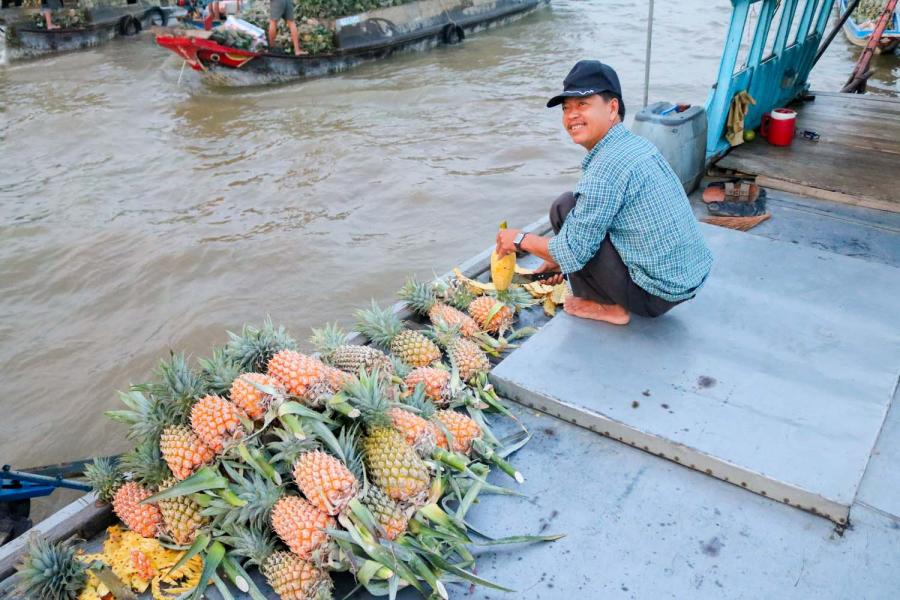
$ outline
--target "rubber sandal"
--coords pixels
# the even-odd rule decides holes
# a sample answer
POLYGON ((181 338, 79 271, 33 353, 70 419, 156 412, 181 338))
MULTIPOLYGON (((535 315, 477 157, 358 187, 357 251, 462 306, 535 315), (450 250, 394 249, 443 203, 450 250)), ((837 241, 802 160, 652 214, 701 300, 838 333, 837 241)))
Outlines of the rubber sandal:
POLYGON ((722 182, 715 182, 708 185, 704 190, 702 196, 702 201, 706 203, 731 201, 742 202, 754 202, 760 197, 765 195, 765 190, 759 187, 756 183, 746 180, 733 180, 722 182))

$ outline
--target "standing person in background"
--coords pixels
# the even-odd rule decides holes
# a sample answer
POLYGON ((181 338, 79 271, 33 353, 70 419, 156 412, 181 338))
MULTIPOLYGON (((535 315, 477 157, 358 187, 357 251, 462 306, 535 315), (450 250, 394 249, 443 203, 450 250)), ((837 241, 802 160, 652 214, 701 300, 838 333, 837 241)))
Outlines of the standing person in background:
POLYGON ((271 0, 270 7, 270 17, 268 31, 268 38, 270 50, 274 48, 277 34, 277 25, 279 19, 284 19, 290 31, 294 52, 297 57, 304 53, 300 50, 298 31, 295 21, 293 0, 271 0))
POLYGON ((44 18, 47 31, 50 30, 60 29, 60 26, 56 25, 52 22, 52 11, 63 8, 62 0, 41 0, 41 9, 40 11, 44 18))

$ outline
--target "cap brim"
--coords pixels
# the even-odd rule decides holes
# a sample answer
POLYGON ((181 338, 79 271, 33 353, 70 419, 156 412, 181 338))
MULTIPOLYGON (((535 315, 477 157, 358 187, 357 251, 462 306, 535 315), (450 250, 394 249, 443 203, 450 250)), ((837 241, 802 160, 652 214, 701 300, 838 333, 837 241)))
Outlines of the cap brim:
POLYGON ((572 97, 584 97, 584 94, 577 92, 571 91, 573 92, 564 92, 552 98, 547 102, 546 107, 549 108, 555 107, 563 102, 565 98, 572 97))
MULTIPOLYGON (((564 92, 552 98, 547 102, 546 107, 549 108, 555 107, 563 102, 565 98, 574 97, 586 97, 603 93, 610 90, 605 90, 594 91, 592 90, 588 93, 576 91, 564 92)), ((621 97, 613 92, 620 103, 620 105, 624 107, 624 103, 621 97)))

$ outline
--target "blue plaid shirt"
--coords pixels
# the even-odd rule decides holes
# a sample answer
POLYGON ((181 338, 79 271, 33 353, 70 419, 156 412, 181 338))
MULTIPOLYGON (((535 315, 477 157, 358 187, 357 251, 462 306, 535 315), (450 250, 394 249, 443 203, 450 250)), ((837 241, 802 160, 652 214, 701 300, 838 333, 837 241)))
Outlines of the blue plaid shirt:
POLYGON ((628 268, 632 280, 649 293, 670 301, 684 300, 692 296, 704 282, 711 268, 712 258, 678 177, 658 151, 650 142, 617 123, 595 146, 582 161, 583 174, 575 189, 576 204, 567 217, 558 235, 550 241, 550 253, 565 274, 580 270, 598 251, 607 234, 628 268))

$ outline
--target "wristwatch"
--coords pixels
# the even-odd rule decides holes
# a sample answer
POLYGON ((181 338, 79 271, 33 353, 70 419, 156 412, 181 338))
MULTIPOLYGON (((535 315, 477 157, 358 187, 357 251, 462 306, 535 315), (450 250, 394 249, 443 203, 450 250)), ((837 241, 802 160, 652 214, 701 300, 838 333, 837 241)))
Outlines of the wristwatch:
POLYGON ((521 244, 525 238, 529 234, 526 232, 519 232, 514 239, 514 245, 517 252, 522 252, 521 244))

